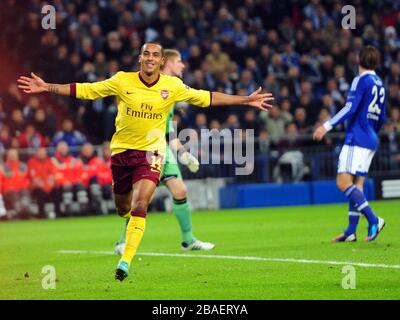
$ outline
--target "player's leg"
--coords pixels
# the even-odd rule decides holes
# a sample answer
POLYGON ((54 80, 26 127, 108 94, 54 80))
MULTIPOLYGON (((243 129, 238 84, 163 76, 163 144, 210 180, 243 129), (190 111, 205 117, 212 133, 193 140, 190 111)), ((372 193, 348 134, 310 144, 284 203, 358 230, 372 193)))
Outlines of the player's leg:
POLYGON ((141 179, 134 184, 133 189, 132 205, 131 217, 126 228, 126 242, 123 254, 118 264, 115 277, 119 280, 122 281, 128 274, 131 262, 135 255, 144 233, 148 205, 156 188, 156 185, 153 180, 141 179))
MULTIPOLYGON (((341 234, 335 237, 331 242, 351 242, 356 241, 356 230, 358 223, 360 215, 359 211, 356 209, 351 201, 349 201, 348 220, 348 225, 345 231, 341 234)), ((340 173, 337 175, 336 182, 338 187, 341 191, 346 190, 350 186, 354 184, 354 177, 347 173, 340 173)))
MULTIPOLYGON (((368 235, 365 240, 367 241, 371 241, 375 239, 385 226, 385 220, 377 216, 378 222, 374 225, 369 225, 368 230, 368 235)), ((365 178, 364 176, 358 176, 356 177, 355 178, 355 184, 359 190, 360 189, 363 193, 363 189, 365 178)))
MULTIPOLYGON (((114 192, 117 194, 124 194, 117 191, 125 190, 125 191, 133 189, 132 197, 129 205, 131 205, 131 215, 126 230, 126 243, 124 251, 116 270, 115 278, 121 281, 125 279, 128 275, 130 265, 142 238, 145 228, 145 220, 149 203, 153 195, 160 178, 162 159, 162 155, 134 150, 130 150, 120 156, 123 163, 130 165, 126 166, 118 164, 118 158, 115 158, 114 165, 111 166, 113 175, 114 185, 114 192)), ((128 205, 125 202, 126 208, 120 208, 121 215, 123 215, 122 209, 127 209, 128 205)))
MULTIPOLYGON (((349 213, 348 211, 349 217, 349 223, 347 228, 345 232, 343 232, 347 235, 351 235, 354 234, 355 237, 359 221, 361 214, 354 205, 353 203, 349 202, 349 213)), ((363 191, 364 181, 364 177, 360 176, 356 176, 355 178, 354 176, 354 184, 362 193, 363 191)))
POLYGON ((123 232, 120 241, 116 243, 115 250, 116 253, 122 254, 124 247, 126 232, 126 228, 128 223, 131 216, 132 202, 132 191, 133 181, 132 172, 134 171, 134 167, 129 165, 128 158, 128 151, 114 155, 111 158, 112 185, 112 190, 114 197, 115 206, 117 213, 120 217, 124 219, 123 226, 123 232))
MULTIPOLYGON (((355 177, 352 173, 351 167, 353 151, 353 147, 347 146, 349 145, 344 145, 339 156, 338 167, 338 173, 336 179, 336 183, 338 188, 343 192, 353 185, 355 181, 355 177)), ((356 241, 356 235, 355 231, 358 223, 360 214, 353 202, 349 200, 348 220, 349 220, 348 226, 344 232, 333 239, 332 242, 351 242, 356 241)))
MULTIPOLYGON (((201 241, 195 238, 192 231, 192 224, 191 211, 190 206, 187 200, 187 188, 183 180, 178 178, 173 177, 172 179, 168 179, 165 184, 171 193, 173 197, 173 212, 177 219, 181 230, 182 242, 182 250, 209 250, 214 249, 215 245, 211 243, 201 241)), ((178 173, 178 177, 181 177, 179 167, 177 167, 178 173)))
POLYGON ((165 182, 166 186, 172 195, 173 199, 173 205, 172 210, 178 221, 181 231, 182 238, 182 242, 189 243, 193 242, 195 239, 192 232, 192 225, 191 214, 189 205, 187 201, 187 190, 186 186, 183 181, 174 177, 172 177, 165 182))
MULTIPOLYGON (((348 198, 350 205, 358 211, 364 214, 368 221, 369 227, 368 237, 365 239, 368 241, 374 240, 379 232, 384 226, 384 221, 379 219, 374 213, 370 207, 368 202, 364 194, 357 186, 354 182, 356 176, 365 176, 367 173, 375 151, 354 146, 354 147, 347 146, 345 145, 342 150, 339 161, 339 173, 337 177, 337 186, 344 194, 348 198)), ((364 182, 360 180, 359 183, 364 182)))
POLYGON ((124 219, 121 236, 119 240, 116 244, 114 251, 122 256, 123 250, 124 252, 126 237, 126 230, 129 220, 131 216, 132 204, 132 190, 125 194, 114 194, 115 204, 117 212, 117 213, 120 217, 124 219))

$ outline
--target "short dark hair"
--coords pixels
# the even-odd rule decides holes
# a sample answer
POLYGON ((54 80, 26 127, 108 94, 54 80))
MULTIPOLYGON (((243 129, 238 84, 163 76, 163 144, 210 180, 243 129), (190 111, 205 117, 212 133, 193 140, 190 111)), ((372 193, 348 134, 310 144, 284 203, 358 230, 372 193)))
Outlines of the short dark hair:
POLYGON ((380 55, 379 51, 375 47, 368 45, 361 50, 359 54, 359 62, 360 66, 366 69, 371 70, 375 70, 377 67, 380 61, 380 55))
POLYGON ((161 47, 161 53, 163 57, 164 55, 164 49, 161 43, 160 43, 156 41, 151 41, 144 43, 141 48, 140 53, 141 54, 142 54, 145 46, 149 44, 152 44, 157 45, 161 47))

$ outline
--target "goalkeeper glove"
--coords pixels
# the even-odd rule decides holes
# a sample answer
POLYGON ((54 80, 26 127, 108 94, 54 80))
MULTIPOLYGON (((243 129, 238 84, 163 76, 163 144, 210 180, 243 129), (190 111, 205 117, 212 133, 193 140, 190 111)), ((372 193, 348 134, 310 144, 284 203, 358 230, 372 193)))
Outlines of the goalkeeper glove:
POLYGON ((197 158, 195 157, 190 153, 186 151, 180 155, 179 159, 181 163, 187 166, 192 173, 194 173, 198 171, 199 169, 199 162, 197 158))

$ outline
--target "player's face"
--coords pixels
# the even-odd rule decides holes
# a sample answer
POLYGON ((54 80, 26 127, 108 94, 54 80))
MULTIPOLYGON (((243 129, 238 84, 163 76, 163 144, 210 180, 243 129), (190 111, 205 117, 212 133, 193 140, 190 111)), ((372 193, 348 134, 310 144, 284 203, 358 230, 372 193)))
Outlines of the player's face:
POLYGON ((163 58, 161 48, 162 47, 156 44, 148 44, 146 45, 145 45, 139 58, 139 61, 141 65, 141 69, 145 74, 150 75, 154 74, 155 73, 159 73, 160 71, 161 64, 163 63, 163 58))
POLYGON ((182 62, 181 57, 175 57, 173 58, 168 60, 168 62, 170 65, 170 70, 171 70, 173 74, 171 75, 176 76, 181 78, 183 75, 183 71, 185 67, 184 63, 182 62))

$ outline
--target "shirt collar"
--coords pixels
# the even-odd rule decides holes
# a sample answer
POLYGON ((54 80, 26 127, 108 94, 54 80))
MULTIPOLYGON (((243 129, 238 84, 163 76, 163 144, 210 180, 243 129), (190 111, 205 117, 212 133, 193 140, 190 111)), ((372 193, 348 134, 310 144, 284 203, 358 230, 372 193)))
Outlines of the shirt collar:
POLYGON ((360 77, 365 75, 370 74, 376 75, 376 72, 372 70, 366 70, 368 71, 364 71, 361 75, 360 73, 360 77))

